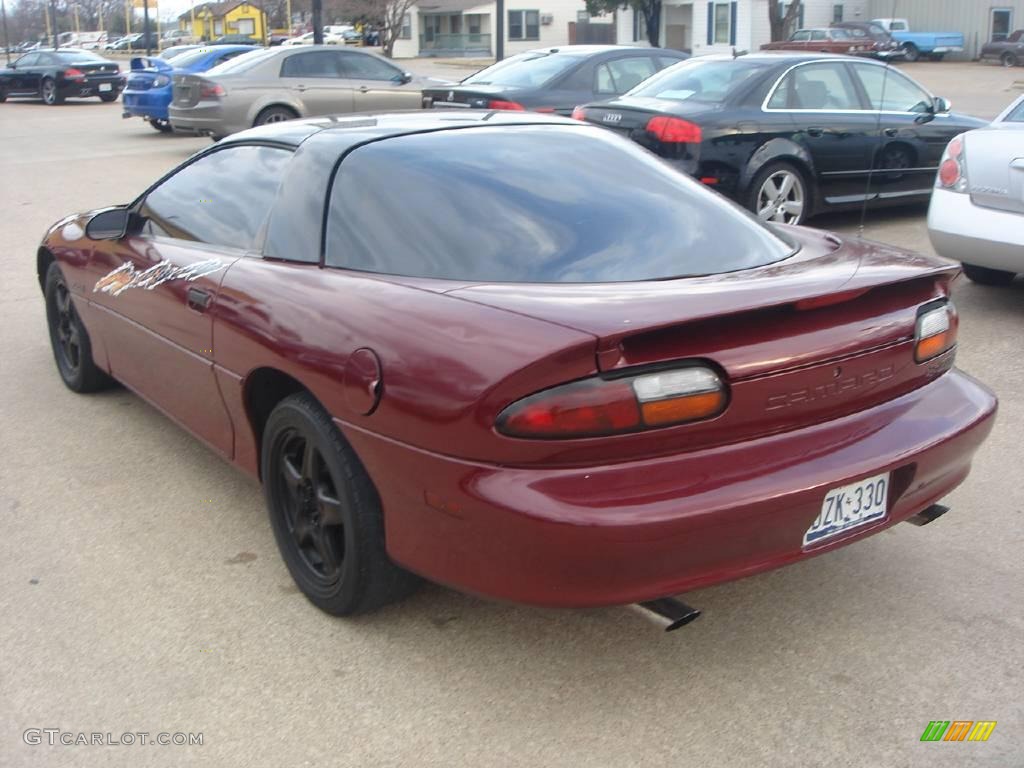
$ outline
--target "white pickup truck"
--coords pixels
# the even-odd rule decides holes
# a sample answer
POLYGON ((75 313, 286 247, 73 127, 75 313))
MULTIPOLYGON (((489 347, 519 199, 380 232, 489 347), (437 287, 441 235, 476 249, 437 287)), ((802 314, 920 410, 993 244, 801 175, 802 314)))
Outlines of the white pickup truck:
POLYGON ((907 61, 914 62, 922 56, 928 56, 931 60, 940 61, 947 53, 962 52, 964 48, 964 34, 957 32, 911 32, 907 19, 895 18, 879 18, 871 21, 887 30, 900 47, 907 61))

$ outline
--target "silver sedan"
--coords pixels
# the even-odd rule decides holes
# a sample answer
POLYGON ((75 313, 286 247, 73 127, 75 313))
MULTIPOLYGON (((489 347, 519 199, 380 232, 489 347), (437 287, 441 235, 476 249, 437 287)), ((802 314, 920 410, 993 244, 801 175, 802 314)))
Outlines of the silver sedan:
POLYGON ((1024 273, 1024 96, 1021 96, 988 126, 963 133, 952 140, 943 155, 929 209, 928 224, 929 236, 936 251, 943 256, 962 262, 965 274, 975 282, 992 285, 1003 285, 1011 282, 1017 274, 1024 273))
POLYGON ((173 96, 169 111, 170 122, 176 132, 209 135, 217 139, 254 126, 302 117, 359 112, 374 112, 424 108, 422 89, 444 81, 415 77, 379 55, 331 46, 304 46, 262 49, 245 54, 201 74, 174 75, 173 96))

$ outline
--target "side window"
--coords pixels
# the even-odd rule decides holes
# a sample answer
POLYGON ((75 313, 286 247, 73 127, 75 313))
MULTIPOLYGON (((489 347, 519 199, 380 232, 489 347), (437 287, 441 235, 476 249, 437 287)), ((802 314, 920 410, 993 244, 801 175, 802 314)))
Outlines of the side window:
POLYGON ((601 64, 595 70, 595 77, 594 92, 600 94, 613 94, 616 92, 614 82, 609 68, 607 64, 601 64))
POLYGON ((138 213, 144 218, 143 235, 173 238, 235 249, 251 249, 256 245, 257 238, 271 208, 286 167, 292 155, 288 150, 263 146, 236 146, 214 152, 185 167, 150 192, 145 199, 138 213))
POLYGON ((843 64, 837 63, 820 63, 795 67, 786 75, 773 94, 768 105, 771 109, 804 110, 859 110, 863 108, 858 97, 851 77, 843 64))
POLYGON ((331 78, 342 77, 338 52, 332 51, 315 51, 292 55, 286 58, 282 64, 281 77, 331 78))
POLYGON ((867 94, 872 110, 922 113, 928 109, 932 102, 931 97, 921 88, 901 74, 887 67, 862 64, 855 64, 854 68, 867 94))
POLYGON ((17 68, 26 68, 36 66, 39 59, 40 55, 36 53, 31 53, 21 57, 14 63, 17 68))
POLYGON ((806 31, 797 31, 791 38, 791 42, 806 42, 810 40, 810 32, 806 31))
POLYGON ((827 33, 823 30, 815 30, 811 32, 811 41, 824 41, 828 39, 827 33))
POLYGON ((655 73, 656 69, 651 58, 644 56, 634 56, 610 61, 607 65, 615 88, 614 92, 618 94, 624 93, 632 89, 655 73))
POLYGON ((383 81, 396 81, 401 78, 402 72, 396 68, 370 55, 359 53, 343 53, 341 57, 341 70, 342 76, 349 79, 383 81))
POLYGON ((577 91, 591 91, 594 86, 594 75, 592 67, 585 63, 578 67, 566 77, 565 77, 555 86, 558 90, 577 91))
POLYGON ((237 51, 232 51, 217 57, 211 66, 215 66, 232 59, 244 53, 249 52, 242 50, 235 50, 237 51))

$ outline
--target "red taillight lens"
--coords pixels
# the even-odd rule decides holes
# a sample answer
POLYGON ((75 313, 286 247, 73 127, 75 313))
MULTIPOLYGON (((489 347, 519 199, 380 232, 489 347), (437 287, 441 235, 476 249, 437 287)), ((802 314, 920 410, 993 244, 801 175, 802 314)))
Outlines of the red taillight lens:
POLYGON ((666 143, 699 143, 703 140, 700 126, 688 121, 678 118, 663 116, 659 116, 651 119, 646 126, 646 130, 653 134, 659 140, 666 143))
POLYGON ((85 74, 81 71, 75 68, 70 68, 64 71, 64 78, 71 80, 85 80, 85 74))
POLYGON ((586 121, 586 114, 584 108, 581 106, 575 106, 571 116, 573 120, 586 121))
POLYGON ((226 94, 226 91, 221 84, 203 84, 200 88, 200 98, 218 98, 226 94))
POLYGON ((490 100, 488 103, 488 108, 494 110, 525 111, 525 107, 515 102, 500 100, 490 100))
POLYGON ((593 437, 632 432, 709 418, 723 412, 727 401, 726 388, 716 373, 703 365, 608 380, 591 378, 553 388, 525 398, 507 407, 498 417, 497 430, 504 434, 520 438, 561 439, 593 437))
POLYGON ((949 158, 942 162, 939 172, 939 179, 943 186, 948 187, 953 187, 960 178, 961 174, 959 165, 956 160, 949 158))
POLYGON ((949 142, 941 160, 937 177, 936 185, 957 192, 966 192, 968 188, 964 140, 962 135, 956 137, 949 142))

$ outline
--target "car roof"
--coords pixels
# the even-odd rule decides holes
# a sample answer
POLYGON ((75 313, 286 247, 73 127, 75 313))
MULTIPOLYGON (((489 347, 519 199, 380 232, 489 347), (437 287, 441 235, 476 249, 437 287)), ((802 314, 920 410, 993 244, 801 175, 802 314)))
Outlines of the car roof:
POLYGON ((551 124, 579 127, 585 125, 579 121, 549 114, 495 110, 461 110, 457 111, 427 110, 412 110, 378 115, 340 115, 308 118, 274 123, 234 134, 218 142, 218 146, 243 143, 272 143, 298 147, 315 136, 317 145, 326 155, 337 155, 357 144, 410 134, 477 127, 551 124))
POLYGON ((684 52, 666 49, 621 45, 563 45, 550 47, 533 49, 523 52, 529 54, 541 54, 558 53, 571 56, 584 57, 598 54, 616 52, 631 52, 649 55, 654 52, 684 55, 684 52))

